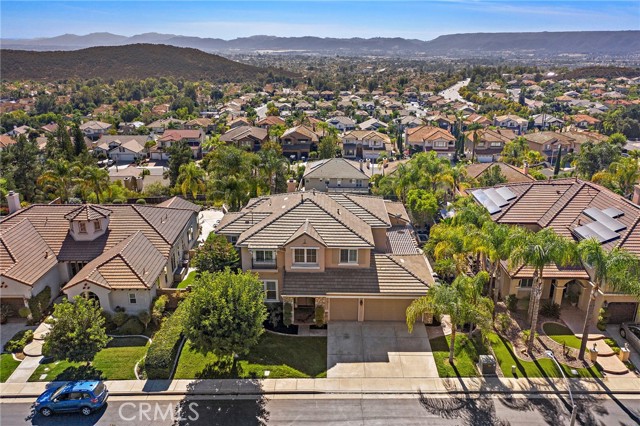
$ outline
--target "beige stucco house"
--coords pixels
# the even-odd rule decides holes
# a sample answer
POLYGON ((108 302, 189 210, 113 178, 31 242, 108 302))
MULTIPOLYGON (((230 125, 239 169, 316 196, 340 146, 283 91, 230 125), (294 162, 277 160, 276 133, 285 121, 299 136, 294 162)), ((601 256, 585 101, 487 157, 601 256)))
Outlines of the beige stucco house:
MULTIPOLYGON (((596 237, 607 250, 618 246, 640 256, 640 206, 609 190, 593 183, 576 179, 559 179, 550 181, 537 181, 507 184, 494 187, 477 189, 469 191, 478 202, 487 208, 493 220, 499 223, 522 226, 534 231, 549 227, 562 236, 577 241, 591 237, 596 237)), ((559 268, 555 265, 549 265, 544 273, 542 300, 551 300, 561 305, 577 304, 579 310, 586 310, 592 286, 589 275, 593 272, 581 266, 559 268)), ((639 300, 633 296, 617 292, 605 286, 596 297, 595 309, 606 308, 610 323, 634 321, 638 318, 639 300)), ((497 278, 499 293, 504 297, 513 293, 520 299, 530 297, 533 281, 533 269, 527 266, 516 269, 511 268, 504 261, 497 278)))
POLYGON ((51 288, 52 299, 63 292, 70 298, 80 294, 98 300, 102 308, 111 312, 120 306, 130 313, 148 310, 158 288, 171 287, 175 280, 181 279, 186 269, 183 262, 199 236, 198 213, 200 207, 177 197, 155 206, 129 205, 111 205, 35 204, 14 212, 0 221, 0 301, 18 308, 27 305, 28 299, 38 294, 47 286, 51 288))
POLYGON ((347 194, 329 194, 316 191, 309 191, 254 198, 241 211, 225 215, 217 230, 240 250, 242 269, 257 272, 264 284, 266 302, 291 303, 294 323, 312 323, 316 306, 323 306, 326 321, 360 321, 385 320, 404 321, 406 309, 412 300, 425 294, 433 280, 427 260, 417 247, 407 213, 402 204, 389 202, 377 197, 347 194))

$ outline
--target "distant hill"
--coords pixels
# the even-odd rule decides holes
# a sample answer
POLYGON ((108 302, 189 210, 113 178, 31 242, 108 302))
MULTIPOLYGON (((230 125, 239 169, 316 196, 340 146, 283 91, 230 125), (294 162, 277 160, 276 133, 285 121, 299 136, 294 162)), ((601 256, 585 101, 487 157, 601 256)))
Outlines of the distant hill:
POLYGON ((605 66, 594 66, 590 67, 585 67, 572 70, 562 76, 564 78, 569 79, 592 78, 604 78, 609 79, 621 77, 632 78, 640 76, 640 68, 605 66))
POLYGON ((0 40, 3 48, 27 50, 71 50, 95 46, 111 46, 138 43, 152 43, 195 48, 209 52, 227 53, 282 52, 300 52, 325 55, 372 55, 385 56, 442 55, 452 57, 461 57, 509 54, 535 54, 551 56, 566 54, 606 54, 620 56, 640 53, 640 31, 586 31, 580 32, 478 33, 444 35, 430 41, 399 38, 359 38, 279 37, 262 35, 226 40, 211 38, 190 37, 171 34, 147 33, 128 37, 105 33, 94 33, 82 36, 66 34, 59 37, 23 40, 5 39, 0 40))
POLYGON ((268 70, 232 61, 225 58, 195 49, 153 44, 135 44, 131 45, 108 47, 94 47, 80 50, 44 52, 0 49, 1 62, 0 74, 4 80, 25 79, 54 81, 55 80, 80 78, 125 79, 143 79, 149 77, 180 77, 190 80, 204 79, 217 82, 225 82, 252 81, 271 72, 275 75, 286 76, 293 76, 293 74, 282 70, 268 70))

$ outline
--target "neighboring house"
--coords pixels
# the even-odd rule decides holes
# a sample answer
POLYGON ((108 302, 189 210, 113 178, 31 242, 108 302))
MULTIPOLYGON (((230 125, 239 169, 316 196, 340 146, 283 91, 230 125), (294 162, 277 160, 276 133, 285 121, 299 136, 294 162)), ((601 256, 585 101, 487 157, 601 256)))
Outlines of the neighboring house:
POLYGON ((17 142, 13 138, 8 135, 0 135, 0 151, 1 151, 16 143, 17 142))
POLYGON ((599 127, 601 122, 600 120, 585 114, 578 114, 571 117, 570 118, 576 127, 584 129, 595 128, 599 127))
POLYGON ((142 135, 104 135, 96 142, 93 148, 95 153, 104 153, 109 158, 113 160, 117 163, 131 163, 139 159, 146 158, 148 150, 145 147, 146 143, 154 140, 150 136, 142 135))
POLYGON ((505 144, 515 139, 517 135, 511 130, 499 128, 495 130, 488 128, 473 130, 465 132, 465 151, 470 159, 474 148, 474 134, 477 135, 478 142, 475 148, 475 154, 477 161, 482 163, 493 162, 498 160, 505 144))
POLYGON ((532 116, 533 120, 533 124, 534 128, 541 130, 547 130, 553 127, 562 128, 565 122, 561 119, 545 113, 537 114, 532 116))
POLYGON ((368 194, 369 190, 370 169, 365 169, 363 161, 358 162, 341 158, 330 159, 308 162, 300 185, 305 191, 316 190, 324 192, 346 192, 368 194))
POLYGON ((313 324, 317 306, 323 306, 326 321, 405 321, 407 308, 414 299, 424 295, 433 282, 426 257, 418 250, 407 213, 401 203, 388 202, 379 197, 342 194, 328 194, 316 191, 268 196, 252 199, 241 211, 225 215, 215 232, 223 235, 240 250, 242 270, 257 272, 264 286, 266 302, 290 304, 294 324, 313 324))
POLYGON ((405 145, 413 152, 437 151, 438 155, 451 158, 455 152, 455 137, 448 131, 442 128, 433 126, 421 126, 419 127, 406 129, 405 134, 405 145))
POLYGON ((79 127, 81 131, 85 134, 85 136, 93 140, 95 140, 108 133, 113 127, 110 123, 106 123, 92 120, 82 124, 79 127))
MULTIPOLYGON (((19 307, 27 306, 28 299, 39 293, 47 286, 51 288, 52 300, 58 296, 61 290, 70 298, 81 295, 97 300, 105 311, 114 312, 117 307, 125 308, 128 314, 148 310, 159 289, 169 288, 186 274, 184 262, 199 235, 198 213, 200 207, 182 199, 175 203, 171 200, 157 206, 113 205, 34 204, 16 211, 15 199, 10 199, 8 204, 14 207, 10 215, 0 220, 0 276, 2 283, 0 290, 1 303, 19 307)), ((12 193, 8 197, 19 197, 12 193)))
POLYGON ((148 127, 153 133, 160 134, 164 133, 165 130, 171 127, 175 129, 183 129, 186 121, 173 118, 167 118, 165 119, 161 119, 150 123, 145 127, 148 127))
POLYGON ((506 114, 508 115, 496 116, 494 118, 493 125, 495 126, 513 130, 517 135, 521 135, 525 133, 528 127, 528 120, 512 114, 506 114))
POLYGON ((27 136, 30 132, 36 130, 26 125, 16 127, 15 125, 13 129, 6 133, 6 135, 14 137, 17 137, 23 135, 27 136))
POLYGON ((203 117, 198 118, 189 120, 184 123, 184 129, 190 130, 201 129, 206 133, 211 132, 214 128, 213 121, 209 118, 203 117))
POLYGON ((399 123, 401 130, 403 130, 407 128, 413 128, 418 127, 424 125, 424 121, 420 118, 413 116, 409 115, 402 118, 399 123))
POLYGON ((341 138, 342 144, 343 157, 351 159, 367 159, 376 160, 379 156, 381 152, 385 152, 390 155, 394 148, 390 141, 390 137, 385 134, 375 131, 359 130, 347 131, 341 138))
POLYGON ((319 140, 319 134, 307 126, 301 125, 286 130, 280 139, 283 151, 283 155, 288 158, 300 159, 300 158, 304 157, 308 159, 310 151, 316 151, 319 140))
POLYGON ((179 142, 185 142, 191 149, 194 158, 202 158, 202 144, 204 141, 204 133, 201 129, 191 130, 180 130, 168 129, 159 137, 158 137, 156 146, 151 150, 151 158, 158 160, 166 160, 169 156, 168 151, 171 146, 179 142))
POLYGON ((136 133, 136 132, 139 128, 144 126, 144 122, 138 121, 128 123, 122 122, 118 124, 118 133, 122 135, 131 135, 136 133))
POLYGON ((282 118, 275 116, 266 116, 266 117, 256 122, 256 126, 268 130, 271 126, 276 125, 280 125, 285 126, 286 122, 282 118))
MULTIPOLYGON (((577 241, 591 237, 598 239, 606 250, 618 247, 640 256, 640 206, 609 190, 593 183, 572 178, 524 183, 517 183, 469 191, 478 202, 486 207, 494 221, 498 223, 522 226, 534 231, 550 227, 561 236, 577 241)), ((548 264, 543 281, 542 298, 561 305, 568 305, 572 297, 576 297, 578 309, 586 311, 591 292, 590 273, 581 266, 563 267, 548 264)), ((638 298, 614 291, 606 286, 596 295, 595 312, 602 308, 606 308, 609 323, 632 322, 638 319, 638 298)), ((503 261, 498 276, 497 286, 502 297, 513 294, 520 299, 529 297, 533 283, 533 269, 527 265, 513 270, 503 261)), ((597 320, 597 314, 593 319, 594 325, 597 320)))
POLYGON ((463 128, 465 128, 473 124, 478 124, 483 127, 487 127, 492 125, 492 121, 486 117, 482 115, 477 114, 473 113, 475 114, 471 114, 465 118, 463 124, 464 124, 463 128))
POLYGON ((548 162, 557 154, 559 144, 562 146, 561 151, 562 155, 574 152, 579 153, 582 144, 589 141, 594 143, 598 143, 606 140, 606 136, 600 134, 588 132, 578 132, 574 131, 560 132, 545 131, 541 132, 537 132, 524 135, 530 149, 540 152, 548 162))
POLYGON ((381 128, 387 128, 387 124, 384 123, 374 118, 369 118, 371 119, 366 120, 359 124, 358 123, 358 128, 361 130, 372 130, 377 131, 381 128))
POLYGON ((337 116, 331 118, 326 121, 329 125, 337 129, 342 132, 353 130, 356 128, 356 122, 352 119, 348 117, 342 116, 337 116))
POLYGON ((262 145, 269 140, 268 131, 263 128, 251 126, 241 126, 232 129, 220 136, 220 141, 224 142, 228 144, 233 144, 240 148, 240 147, 255 152, 259 151, 262 145))
POLYGON ((495 162, 493 163, 476 163, 470 164, 465 167, 468 176, 477 180, 481 178, 489 169, 495 166, 499 167, 502 175, 506 178, 506 183, 515 183, 532 182, 536 180, 523 170, 511 165, 501 162, 495 162))

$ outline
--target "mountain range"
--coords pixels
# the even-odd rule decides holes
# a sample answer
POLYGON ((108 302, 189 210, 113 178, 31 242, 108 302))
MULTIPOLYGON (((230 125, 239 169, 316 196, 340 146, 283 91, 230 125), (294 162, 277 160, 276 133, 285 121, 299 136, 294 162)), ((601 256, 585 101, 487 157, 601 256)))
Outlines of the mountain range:
POLYGON ((640 31, 585 31, 577 32, 477 33, 443 35, 429 41, 399 38, 356 38, 280 37, 259 35, 228 40, 155 33, 145 33, 129 37, 103 32, 84 35, 66 34, 49 38, 27 39, 1 39, 0 43, 3 49, 35 50, 39 51, 60 50, 74 50, 98 46, 118 46, 141 43, 159 44, 200 49, 206 52, 226 54, 233 53, 266 53, 273 52, 336 55, 409 56, 413 55, 463 57, 505 54, 525 55, 533 53, 541 55, 584 54, 623 56, 640 54, 640 31))

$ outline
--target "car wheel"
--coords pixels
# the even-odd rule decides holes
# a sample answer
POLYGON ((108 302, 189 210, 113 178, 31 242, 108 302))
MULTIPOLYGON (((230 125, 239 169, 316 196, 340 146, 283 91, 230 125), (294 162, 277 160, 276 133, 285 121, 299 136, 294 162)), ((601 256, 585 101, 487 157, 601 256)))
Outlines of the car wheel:
POLYGON ((626 338, 626 331, 623 327, 622 329, 621 327, 620 332, 621 337, 626 338))
POLYGON ((40 409, 40 413, 45 417, 48 417, 52 415, 53 413, 53 411, 49 408, 45 408, 47 407, 40 409))
POLYGON ((91 408, 87 407, 83 407, 81 410, 81 413, 86 416, 89 416, 92 412, 91 408))

